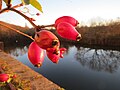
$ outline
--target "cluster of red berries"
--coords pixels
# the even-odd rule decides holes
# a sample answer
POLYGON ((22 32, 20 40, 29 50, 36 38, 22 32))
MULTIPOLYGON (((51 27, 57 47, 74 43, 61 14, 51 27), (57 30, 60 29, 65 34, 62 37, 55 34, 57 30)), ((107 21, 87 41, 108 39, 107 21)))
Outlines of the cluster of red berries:
MULTIPOLYGON (((59 58, 63 58, 63 55, 66 50, 65 48, 60 48, 60 42, 58 38, 51 32, 47 30, 41 30, 38 32, 36 32, 35 37, 35 41, 33 41, 30 45, 28 49, 28 57, 30 61, 34 66, 39 67, 41 66, 44 60, 44 51, 45 49, 48 58, 54 63, 58 63, 59 59, 59 58)), ((63 16, 59 18, 55 21, 54 27, 55 27, 58 34, 63 38, 65 38, 71 40, 79 41, 81 38, 81 33, 80 35, 74 27, 78 25, 78 21, 72 17, 68 16, 63 16)))

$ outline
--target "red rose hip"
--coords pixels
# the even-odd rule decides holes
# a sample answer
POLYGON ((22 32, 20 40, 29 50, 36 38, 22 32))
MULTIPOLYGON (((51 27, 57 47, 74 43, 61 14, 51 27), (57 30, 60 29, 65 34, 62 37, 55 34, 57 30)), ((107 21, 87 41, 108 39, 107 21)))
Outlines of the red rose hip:
POLYGON ((47 55, 48 58, 54 63, 58 63, 60 56, 60 50, 58 54, 56 54, 46 51, 47 55))
POLYGON ((56 47, 58 46, 59 48, 60 43, 58 39, 52 32, 46 30, 42 30, 38 32, 37 32, 35 36, 35 41, 38 45, 40 47, 44 49, 56 47))
POLYGON ((61 48, 57 50, 57 53, 57 54, 53 52, 56 52, 56 51, 53 50, 55 49, 51 50, 46 50, 47 56, 53 63, 58 63, 59 59, 59 58, 63 58, 63 55, 66 50, 66 48, 61 48))
POLYGON ((77 30, 70 24, 66 22, 62 22, 58 24, 57 27, 57 33, 62 37, 67 39, 79 41, 81 38, 81 34, 79 34, 77 30))
POLYGON ((76 19, 70 16, 61 16, 63 17, 59 17, 57 20, 56 18, 55 25, 56 28, 58 24, 62 22, 66 22, 71 24, 73 26, 77 26, 79 23, 76 19))
POLYGON ((9 79, 10 78, 8 74, 0 74, 0 82, 7 82, 9 79))
POLYGON ((28 50, 28 57, 31 63, 36 67, 40 67, 42 64, 44 60, 44 50, 37 45, 36 42, 32 42, 29 47, 28 50))

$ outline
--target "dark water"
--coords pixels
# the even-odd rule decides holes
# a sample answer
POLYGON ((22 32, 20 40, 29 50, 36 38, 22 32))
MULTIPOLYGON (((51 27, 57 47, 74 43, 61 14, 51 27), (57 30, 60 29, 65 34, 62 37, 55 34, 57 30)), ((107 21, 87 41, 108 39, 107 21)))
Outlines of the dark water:
POLYGON ((50 80, 59 85, 67 90, 120 90, 120 51, 114 50, 109 50, 97 49, 91 48, 77 47, 74 45, 66 44, 61 45, 65 47, 68 49, 66 53, 65 52, 64 57, 62 60, 61 58, 58 64, 56 64, 52 63, 45 55, 45 58, 43 64, 41 68, 35 68, 29 61, 27 55, 28 46, 20 46, 12 48, 6 48, 5 50, 6 52, 11 54, 14 57, 28 66, 34 70, 38 72, 50 80))

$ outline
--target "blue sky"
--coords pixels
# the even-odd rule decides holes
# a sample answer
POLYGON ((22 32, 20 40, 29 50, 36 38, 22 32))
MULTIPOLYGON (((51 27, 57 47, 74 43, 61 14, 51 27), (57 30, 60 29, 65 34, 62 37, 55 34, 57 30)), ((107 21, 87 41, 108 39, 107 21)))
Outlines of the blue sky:
MULTIPOLYGON (((115 18, 120 17, 120 0, 38 0, 41 4, 43 8, 43 14, 42 12, 40 16, 35 16, 37 15, 32 16, 29 14, 27 14, 27 15, 36 19, 36 21, 35 23, 39 25, 49 24, 53 24, 54 22, 58 17, 66 15, 71 16, 75 18, 80 22, 85 22, 83 23, 87 24, 93 19, 99 19, 99 18, 104 20, 117 19, 115 18)), ((0 15, 0 20, 15 24, 24 26, 26 22, 27 23, 28 23, 25 19, 18 15, 12 12, 8 12, 10 13, 5 13, 0 15)), ((34 8, 33 7, 29 5, 30 6, 25 6, 29 8, 31 13, 34 14, 38 12, 40 12, 34 8)), ((14 4, 20 3, 20 0, 13 0, 13 4, 16 5, 14 4)), ((22 6, 21 8, 17 8, 20 10, 24 10, 22 6)), ((4 4, 3 7, 5 6, 4 4)), ((29 23, 28 25, 30 25, 29 23)))

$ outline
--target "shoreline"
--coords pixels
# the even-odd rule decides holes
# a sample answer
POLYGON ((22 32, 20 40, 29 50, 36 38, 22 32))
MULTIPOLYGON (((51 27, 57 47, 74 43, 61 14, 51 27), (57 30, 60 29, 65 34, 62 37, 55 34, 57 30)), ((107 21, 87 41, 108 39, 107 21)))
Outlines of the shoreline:
POLYGON ((10 83, 13 83, 14 86, 18 89, 18 88, 24 90, 22 89, 27 90, 65 90, 59 86, 46 78, 40 74, 31 69, 27 66, 23 64, 17 60, 12 57, 1 50, 0 53, 0 67, 2 67, 5 73, 12 74, 16 74, 17 78, 15 78, 15 80, 10 83))

